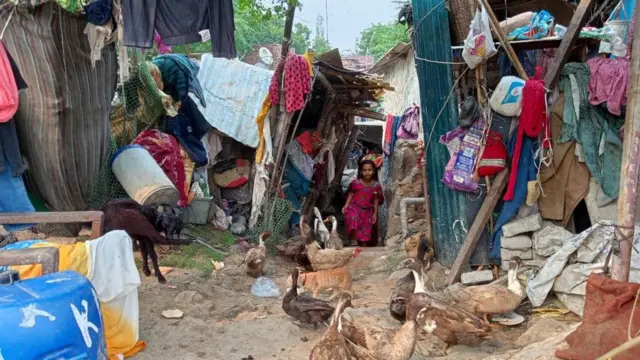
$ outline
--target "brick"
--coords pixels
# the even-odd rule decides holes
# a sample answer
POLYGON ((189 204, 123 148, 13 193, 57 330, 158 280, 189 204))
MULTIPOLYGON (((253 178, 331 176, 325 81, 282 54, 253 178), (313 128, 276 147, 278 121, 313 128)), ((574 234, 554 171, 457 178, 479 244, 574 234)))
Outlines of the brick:
POLYGON ((521 258, 523 260, 532 260, 533 258, 533 253, 532 249, 524 250, 511 250, 503 248, 501 250, 501 259, 504 261, 508 261, 514 257, 517 256, 521 258))
POLYGON ((493 281, 493 274, 491 270, 483 270, 481 271, 474 271, 463 273, 461 275, 461 283, 464 285, 477 285, 489 283, 493 281))
POLYGON ((502 236, 501 241, 501 247, 504 248, 514 250, 524 250, 531 249, 533 245, 532 241, 530 237, 526 235, 516 235, 518 236, 508 237, 502 236))
POLYGON ((532 232, 540 229, 542 225, 542 218, 539 213, 524 218, 512 221, 506 224, 502 228, 503 236, 510 237, 529 232, 532 232))

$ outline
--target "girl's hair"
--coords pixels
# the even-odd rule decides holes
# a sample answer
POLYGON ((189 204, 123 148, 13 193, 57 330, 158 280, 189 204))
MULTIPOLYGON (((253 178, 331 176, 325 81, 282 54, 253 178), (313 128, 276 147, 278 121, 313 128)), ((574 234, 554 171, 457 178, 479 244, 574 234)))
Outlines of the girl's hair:
POLYGON ((362 179, 363 177, 362 170, 365 164, 366 165, 370 165, 373 169, 373 180, 378 181, 378 170, 376 167, 374 162, 370 160, 363 160, 359 162, 357 177, 358 179, 362 179))

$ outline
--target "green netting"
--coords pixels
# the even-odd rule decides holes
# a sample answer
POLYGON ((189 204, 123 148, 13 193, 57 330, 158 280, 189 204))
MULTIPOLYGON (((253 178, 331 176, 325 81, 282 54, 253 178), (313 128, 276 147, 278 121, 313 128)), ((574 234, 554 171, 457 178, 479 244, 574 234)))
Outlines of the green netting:
POLYGON ((116 198, 128 197, 126 193, 112 172, 109 161, 114 153, 120 148, 131 143, 139 133, 146 129, 160 127, 159 121, 165 112, 163 101, 167 96, 160 91, 151 73, 152 64, 143 60, 138 49, 129 49, 130 76, 118 87, 112 103, 112 110, 110 115, 111 135, 110 150, 97 177, 89 187, 86 198, 90 209, 100 209, 109 201, 116 198))
POLYGON ((275 245, 284 241, 288 238, 284 234, 288 222, 294 210, 293 205, 287 200, 280 198, 276 198, 266 202, 263 206, 263 215, 260 216, 255 226, 247 232, 246 237, 253 242, 257 242, 259 234, 266 231, 270 231, 272 234, 267 243, 267 248, 272 251, 275 250, 275 245))

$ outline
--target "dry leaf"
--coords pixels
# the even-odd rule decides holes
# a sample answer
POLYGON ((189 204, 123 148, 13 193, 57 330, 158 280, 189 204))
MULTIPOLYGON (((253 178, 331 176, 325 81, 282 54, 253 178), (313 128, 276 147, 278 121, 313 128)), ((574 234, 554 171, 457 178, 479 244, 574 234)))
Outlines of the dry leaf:
POLYGON ((171 267, 160 266, 159 268, 161 273, 164 275, 166 275, 172 272, 174 269, 175 268, 171 267))

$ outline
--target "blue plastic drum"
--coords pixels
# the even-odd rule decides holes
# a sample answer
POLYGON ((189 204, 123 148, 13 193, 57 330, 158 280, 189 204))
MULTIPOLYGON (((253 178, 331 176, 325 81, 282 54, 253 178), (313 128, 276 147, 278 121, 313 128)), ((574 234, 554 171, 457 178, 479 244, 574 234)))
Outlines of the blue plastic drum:
POLYGON ((22 281, 5 274, 0 279, 0 360, 73 360, 88 359, 106 360, 107 356, 103 325, 98 297, 90 282, 84 277, 73 271, 65 271, 22 281))

